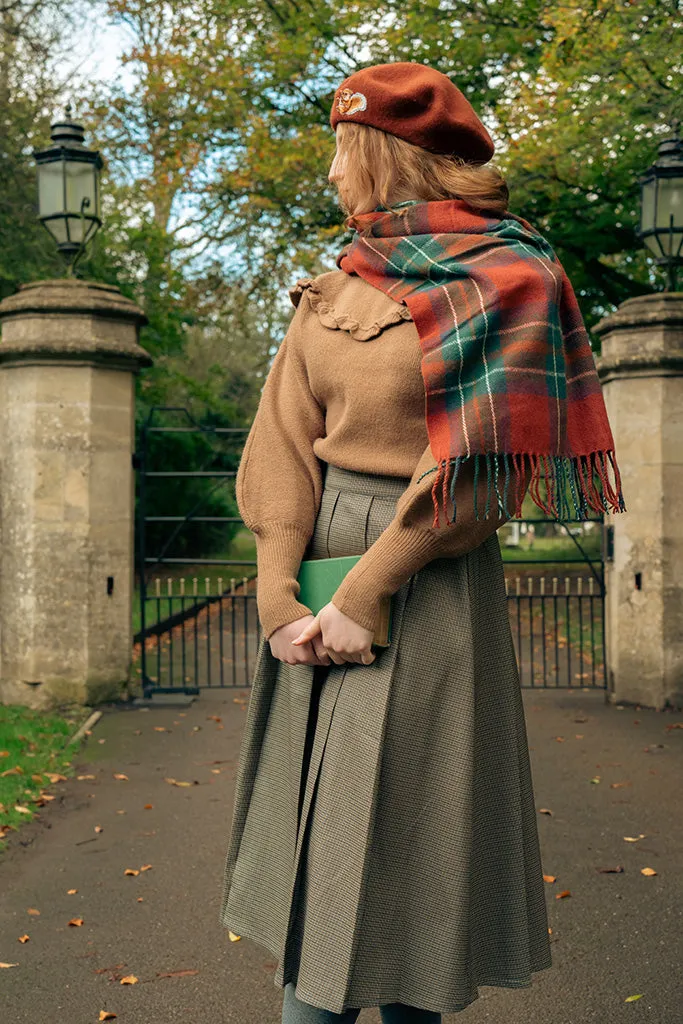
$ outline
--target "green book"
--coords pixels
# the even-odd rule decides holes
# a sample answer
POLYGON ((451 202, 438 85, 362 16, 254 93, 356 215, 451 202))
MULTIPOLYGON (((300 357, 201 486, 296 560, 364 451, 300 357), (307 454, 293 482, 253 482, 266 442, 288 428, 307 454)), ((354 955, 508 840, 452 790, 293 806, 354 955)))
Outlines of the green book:
MULTIPOLYGON (((307 606, 316 615, 330 601, 346 575, 359 560, 361 555, 302 560, 297 578, 300 586, 299 601, 307 606)), ((380 602, 378 626, 373 639, 372 646, 385 647, 389 646, 391 637, 392 604, 391 595, 380 602)))

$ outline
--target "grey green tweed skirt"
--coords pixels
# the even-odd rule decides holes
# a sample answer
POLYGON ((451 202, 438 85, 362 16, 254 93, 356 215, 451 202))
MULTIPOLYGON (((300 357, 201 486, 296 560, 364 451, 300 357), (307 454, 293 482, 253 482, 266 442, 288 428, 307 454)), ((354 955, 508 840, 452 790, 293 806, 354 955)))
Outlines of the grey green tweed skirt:
MULTIPOLYGON (((434 559, 395 592, 392 643, 369 665, 292 666, 275 659, 262 636, 259 644, 241 748, 220 908, 221 925, 265 947, 277 961, 275 986, 295 982, 297 999, 333 1012, 397 1002, 445 1014, 461 1010, 478 998, 478 986, 527 987, 533 973, 552 966, 525 718, 507 609, 500 544, 496 534, 462 557, 434 559)), ((325 483, 315 529, 304 558, 361 554, 389 524, 408 479, 353 472, 324 463, 325 483)))

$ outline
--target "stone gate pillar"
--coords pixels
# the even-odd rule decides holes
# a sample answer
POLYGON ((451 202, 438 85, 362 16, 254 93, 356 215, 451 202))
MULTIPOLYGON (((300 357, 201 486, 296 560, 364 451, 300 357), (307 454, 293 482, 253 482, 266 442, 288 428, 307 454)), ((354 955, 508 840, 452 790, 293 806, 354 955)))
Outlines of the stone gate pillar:
POLYGON ((0 580, 0 701, 43 708, 70 701, 92 704, 117 697, 129 675, 131 658, 131 605, 133 585, 134 478, 132 460, 134 437, 134 374, 153 360, 138 344, 139 326, 147 321, 142 311, 115 287, 71 278, 30 283, 0 303, 0 580))
POLYGON ((683 292, 650 294, 629 299, 594 328, 602 338, 602 354, 597 363, 615 441, 627 512, 605 518, 614 531, 613 561, 606 564, 607 603, 606 612, 608 680, 608 699, 613 702, 637 703, 659 709, 666 706, 683 707, 683 292))

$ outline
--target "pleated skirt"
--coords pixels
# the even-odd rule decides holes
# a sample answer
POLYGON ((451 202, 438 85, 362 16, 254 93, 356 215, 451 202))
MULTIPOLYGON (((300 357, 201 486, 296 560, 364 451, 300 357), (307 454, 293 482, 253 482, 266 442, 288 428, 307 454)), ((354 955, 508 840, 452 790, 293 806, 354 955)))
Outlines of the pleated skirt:
MULTIPOLYGON (((221 925, 265 947, 277 962, 275 986, 295 982, 298 999, 333 1012, 397 1002, 445 1014, 462 1010, 479 996, 478 986, 528 987, 533 973, 552 967, 546 906, 524 710, 506 602, 503 567, 497 534, 463 557, 434 559, 394 594, 392 641, 370 665, 293 666, 275 659, 262 636, 259 644, 241 747, 220 904, 221 925)), ((324 462, 325 482, 315 529, 304 558, 362 554, 390 523, 408 479, 353 472, 324 462)))

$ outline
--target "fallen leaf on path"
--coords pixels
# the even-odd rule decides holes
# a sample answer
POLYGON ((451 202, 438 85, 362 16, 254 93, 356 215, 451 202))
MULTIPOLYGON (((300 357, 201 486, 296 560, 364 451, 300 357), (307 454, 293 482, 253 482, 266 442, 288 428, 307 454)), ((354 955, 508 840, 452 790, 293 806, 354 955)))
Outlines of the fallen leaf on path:
POLYGON ((92 780, 96 778, 97 777, 93 774, 83 774, 85 775, 80 775, 76 776, 77 780, 92 780))
POLYGON ((569 890, 565 890, 561 892, 554 895, 556 899, 560 899, 571 896, 571 891, 569 890))
POLYGON ((9 968, 14 967, 20 965, 17 963, 10 963, 0 962, 0 968, 9 968))
POLYGON ((194 784, 191 782, 183 781, 179 781, 173 778, 168 777, 164 777, 164 781, 168 782, 168 783, 176 786, 185 787, 189 787, 194 784))
POLYGON ((18 936, 18 941, 22 943, 24 943, 30 940, 30 936, 27 934, 25 934, 19 937, 18 936))
POLYGON ((649 867, 644 867, 646 868, 641 869, 641 874, 648 876, 652 876, 657 875, 657 871, 649 867))
POLYGON ((132 869, 128 868, 124 870, 124 875, 129 875, 136 876, 140 873, 138 869, 132 869))
POLYGON ((120 979, 120 984, 133 984, 137 983, 139 979, 134 975, 129 975, 120 979))
POLYGON ((171 732, 171 730, 166 728, 167 727, 159 726, 155 726, 153 731, 166 732, 171 732))
POLYGON ((27 912, 28 913, 35 916, 39 916, 41 912, 37 909, 35 908, 29 908, 28 907, 27 912))
POLYGON ((552 883, 556 880, 557 876, 547 875, 544 874, 543 877, 544 881, 548 883, 552 883))
MULTIPOLYGON (((66 781, 67 777, 63 774, 59 773, 44 772, 43 774, 48 778, 51 783, 55 783, 61 781, 66 781)), ((95 776, 88 776, 91 777, 95 776)))
POLYGON ((31 812, 30 808, 26 807, 22 805, 15 805, 14 810, 20 813, 26 814, 30 814, 31 812))
POLYGON ((209 715, 208 717, 207 715, 207 720, 212 720, 218 723, 222 721, 222 717, 215 715, 209 715))
POLYGON ((152 869, 152 864, 146 864, 141 866, 140 871, 143 872, 152 869))
POLYGON ((590 780, 591 784, 599 784, 601 780, 601 776, 595 776, 590 780))
POLYGON ((73 889, 67 890, 67 894, 76 894, 78 891, 79 890, 75 888, 73 889))
POLYGON ((168 972, 157 972, 157 978, 173 977, 177 977, 195 975, 199 973, 199 969, 185 969, 176 971, 168 972))
POLYGON ((637 837, 623 837, 624 841, 629 842, 636 842, 640 840, 638 839, 646 838, 645 834, 641 834, 637 837))
POLYGON ((68 925, 76 927, 82 926, 84 922, 84 918, 74 918, 68 921, 68 925))
POLYGON ((124 773, 113 773, 114 780, 115 779, 128 781, 128 776, 124 773))
POLYGON ((104 1021, 114 1019, 118 1016, 114 1013, 109 1011, 101 1010, 99 1014, 99 1021, 104 1021))
POLYGON ((236 934, 231 931, 228 932, 230 940, 231 941, 237 941, 241 939, 241 936, 240 936, 236 934))
POLYGON ((103 826, 97 825, 93 828, 96 833, 100 833, 104 831, 104 830, 103 826))
POLYGON ((552 738, 559 742, 565 742, 565 738, 562 736, 556 736, 552 738))
POLYGON ((643 997, 641 996, 644 994, 635 994, 625 998, 624 1002, 631 1002, 643 997))
POLYGON ((628 787, 633 784, 629 781, 624 782, 616 782, 610 784, 610 788, 615 788, 628 787))
POLYGON ((115 972, 121 969, 125 966, 125 963, 119 963, 111 967, 104 967, 92 970, 94 974, 102 974, 110 972, 115 972))
POLYGON ((153 804, 149 803, 147 804, 145 804, 143 809, 153 809, 153 804))
POLYGON ((542 808, 538 810, 538 813, 547 814, 552 816, 553 813, 551 809, 542 808))

